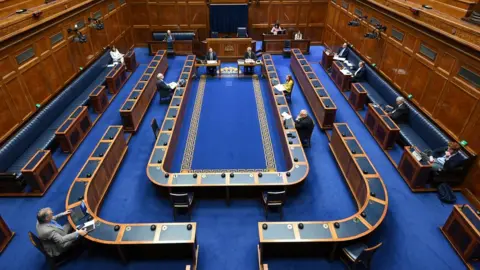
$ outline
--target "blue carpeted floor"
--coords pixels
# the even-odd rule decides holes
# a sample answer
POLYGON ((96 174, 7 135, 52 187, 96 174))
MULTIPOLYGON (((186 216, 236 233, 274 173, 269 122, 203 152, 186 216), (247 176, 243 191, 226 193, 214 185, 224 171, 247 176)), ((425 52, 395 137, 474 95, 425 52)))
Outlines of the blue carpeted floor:
MULTIPOLYGON (((441 203, 434 193, 418 194, 412 193, 342 95, 335 87, 318 63, 323 47, 312 47, 312 53, 306 57, 338 107, 337 121, 348 123, 384 180, 389 193, 389 211, 383 224, 374 237, 384 243, 373 261, 373 269, 465 269, 464 265, 438 229, 447 219, 452 207, 441 203)), ((146 49, 136 49, 137 61, 141 64, 69 162, 45 196, 41 198, 0 198, 0 213, 16 235, 13 240, 0 257, 0 269, 48 269, 41 254, 29 243, 27 231, 35 231, 35 218, 37 209, 48 206, 59 212, 64 210, 66 193, 75 177, 109 124, 121 124, 119 109, 150 60, 146 49)), ((258 242, 257 222, 264 220, 262 207, 259 200, 236 198, 228 208, 223 200, 197 199, 193 212, 193 220, 198 224, 197 239, 200 246, 199 269, 217 270, 232 269, 257 269, 256 246, 258 242)), ((154 141, 149 124, 153 118, 162 123, 167 106, 159 104, 158 94, 153 101, 136 135, 130 140, 127 154, 107 195, 100 214, 104 219, 116 222, 160 222, 173 220, 168 200, 159 195, 146 176, 145 169, 154 141)), ((312 136, 312 147, 306 151, 310 166, 310 173, 305 182, 295 194, 290 194, 285 209, 284 220, 329 220, 347 217, 356 211, 351 195, 328 148, 328 139, 317 127, 312 136)), ((63 269, 182 269, 183 262, 159 261, 133 262, 123 266, 119 260, 92 252, 86 253, 66 265, 63 269)), ((341 262, 330 262, 321 258, 299 260, 287 258, 267 260, 271 269, 343 269, 341 262)), ((166 74, 166 81, 176 81, 186 57, 169 58, 169 68, 166 74)), ((296 82, 293 92, 291 110, 296 115, 300 110, 309 107, 296 82)), ((290 74, 289 60, 280 56, 273 56, 280 77, 290 74)), ((459 203, 467 202, 461 195, 457 194, 459 203)), ((227 80, 221 79, 217 87, 227 80)))

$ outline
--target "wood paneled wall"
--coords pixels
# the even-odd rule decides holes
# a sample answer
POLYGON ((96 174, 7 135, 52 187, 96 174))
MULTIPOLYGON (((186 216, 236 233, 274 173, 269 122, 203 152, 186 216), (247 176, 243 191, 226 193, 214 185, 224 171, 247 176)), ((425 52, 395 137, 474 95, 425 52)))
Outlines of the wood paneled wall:
POLYGON ((130 20, 130 10, 127 4, 118 0, 101 1, 77 10, 50 24, 46 28, 42 28, 28 35, 20 36, 6 42, 0 51, 0 137, 2 141, 31 116, 36 112, 36 104, 44 105, 56 95, 77 75, 81 72, 81 68, 86 67, 104 52, 104 47, 115 44, 122 52, 133 46, 133 39, 130 20), (85 23, 85 27, 80 30, 87 35, 88 42, 82 44, 73 42, 73 35, 67 34, 67 29, 72 27, 82 19, 85 23), (100 10, 105 26, 105 30, 98 30, 88 27, 88 18, 100 10), (17 56, 33 48, 33 56, 25 62, 18 63, 17 56), (63 34, 63 39, 53 44, 53 37, 63 34), (112 2, 115 6, 113 10, 112 2))
MULTIPOLYGON (((468 150, 475 153, 480 153, 480 88, 459 76, 459 70, 463 67, 480 76, 480 54, 477 50, 464 46, 417 25, 412 25, 398 17, 363 1, 349 2, 337 0, 339 4, 331 2, 328 7, 327 18, 324 36, 326 45, 335 49, 344 42, 349 42, 369 62, 376 65, 379 72, 399 90, 404 96, 413 95, 412 101, 428 116, 458 141, 465 140, 469 143, 468 150), (387 27, 387 31, 381 35, 380 39, 365 39, 363 35, 374 28, 367 22, 373 17, 387 27), (346 25, 356 16, 359 10, 369 18, 361 22, 361 27, 351 27, 346 25), (435 59, 431 59, 422 53, 421 47, 429 49, 436 53, 435 59), (399 33, 403 34, 403 40, 398 40, 399 33)), ((477 160, 465 185, 480 197, 480 184, 475 183, 480 170, 480 159, 477 160)))
POLYGON ((259 1, 259 4, 254 3, 249 6, 249 27, 250 35, 255 39, 261 40, 261 34, 270 31, 275 22, 278 20, 283 28, 302 31, 305 38, 309 38, 314 43, 319 43, 323 41, 324 25, 327 13, 328 2, 327 0, 273 1, 259 1))

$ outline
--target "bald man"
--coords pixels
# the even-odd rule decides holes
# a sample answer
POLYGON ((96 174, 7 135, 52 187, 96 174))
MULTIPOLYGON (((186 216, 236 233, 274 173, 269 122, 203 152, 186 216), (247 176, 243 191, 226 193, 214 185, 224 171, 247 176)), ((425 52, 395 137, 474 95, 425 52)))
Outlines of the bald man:
POLYGON ((298 133, 303 146, 308 148, 309 143, 308 143, 312 133, 315 125, 312 119, 308 114, 306 110, 301 110, 295 121, 295 127, 298 133))
POLYGON ((162 103, 167 97, 170 98, 171 98, 172 93, 174 90, 169 85, 164 82, 164 76, 162 73, 158 73, 157 76, 156 86, 158 91, 160 95, 160 103, 162 103))
POLYGON ((347 48, 347 43, 344 43, 340 49, 338 50, 337 55, 339 57, 343 58, 347 58, 349 52, 347 48))
POLYGON ((68 224, 61 226, 56 220, 61 217, 68 215, 71 213, 69 210, 54 216, 51 208, 42 208, 37 214, 37 221, 36 228, 38 236, 42 243, 47 253, 51 256, 58 256, 69 249, 75 242, 81 236, 85 236, 87 233, 87 231, 83 229, 72 232, 72 228, 68 224))
MULTIPOLYGON (((257 58, 254 52, 253 52, 251 47, 248 47, 246 53, 245 51, 244 58, 245 60, 248 59, 256 60, 257 58)), ((253 73, 253 67, 245 67, 244 73, 253 73)))

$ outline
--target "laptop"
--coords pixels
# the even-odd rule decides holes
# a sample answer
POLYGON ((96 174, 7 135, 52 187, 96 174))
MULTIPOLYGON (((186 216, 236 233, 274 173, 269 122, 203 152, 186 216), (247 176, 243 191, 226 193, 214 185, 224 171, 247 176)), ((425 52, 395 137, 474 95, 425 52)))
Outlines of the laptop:
POLYGON ((81 204, 71 209, 71 212, 70 217, 71 217, 74 224, 84 223, 88 218, 91 215, 89 215, 84 201, 81 201, 81 204))

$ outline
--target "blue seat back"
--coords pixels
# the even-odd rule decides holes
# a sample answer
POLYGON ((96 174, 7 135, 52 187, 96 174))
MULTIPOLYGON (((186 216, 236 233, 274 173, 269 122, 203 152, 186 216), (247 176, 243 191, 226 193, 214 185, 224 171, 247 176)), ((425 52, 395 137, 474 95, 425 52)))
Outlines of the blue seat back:
POLYGON ((396 98, 400 96, 381 76, 377 73, 375 69, 366 64, 366 80, 369 84, 370 86, 374 88, 383 99, 390 105, 391 105, 395 104, 396 100, 396 98))
POLYGON ((247 31, 246 27, 238 27, 237 30, 237 37, 241 38, 245 38, 248 37, 247 31))
POLYGON ((44 131, 48 129, 51 124, 62 114, 67 106, 91 84, 111 60, 108 49, 99 59, 88 68, 76 79, 70 84, 57 96, 44 107, 6 142, 0 149, 0 171, 4 172, 33 144, 44 131))
MULTIPOLYGON (((175 40, 194 40, 195 36, 195 33, 193 32, 175 32, 171 34, 173 36, 175 40)), ((166 36, 166 32, 154 32, 152 35, 154 41, 162 41, 164 40, 166 36)))

